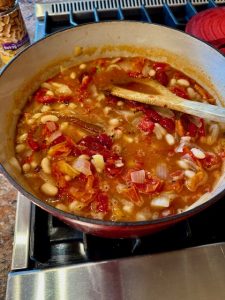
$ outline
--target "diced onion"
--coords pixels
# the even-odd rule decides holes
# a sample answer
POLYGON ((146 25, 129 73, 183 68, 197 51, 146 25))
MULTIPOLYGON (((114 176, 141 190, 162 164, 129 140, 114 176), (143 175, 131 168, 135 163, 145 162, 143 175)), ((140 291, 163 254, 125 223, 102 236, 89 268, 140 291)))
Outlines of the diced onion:
POLYGON ((166 208, 170 206, 170 201, 169 197, 164 196, 161 196, 157 197, 151 200, 151 206, 159 208, 163 208, 167 207, 166 208))
POLYGON ((73 167, 78 171, 82 173, 87 176, 92 174, 90 167, 90 162, 86 159, 82 157, 78 157, 73 164, 73 167))
POLYGON ((175 116, 174 112, 171 110, 167 108, 154 106, 154 110, 163 117, 172 118, 175 116))
POLYGON ((131 181, 134 183, 144 183, 145 179, 145 171, 143 170, 139 170, 141 171, 137 171, 131 172, 131 181))
POLYGON ((159 178, 164 179, 166 179, 168 176, 168 169, 166 163, 159 163, 156 167, 156 174, 159 178))
POLYGON ((59 131, 55 131, 55 133, 54 131, 48 139, 48 143, 50 144, 55 140, 63 134, 59 131))
POLYGON ((127 185, 119 183, 118 185, 117 183, 116 189, 119 194, 121 193, 128 188, 127 185))
POLYGON ((97 172, 101 173, 104 170, 105 164, 103 156, 99 154, 95 154, 97 155, 93 155, 92 158, 91 162, 94 166, 97 172))
POLYGON ((57 129, 56 124, 54 122, 48 121, 50 122, 46 122, 46 125, 50 132, 52 132, 57 129))

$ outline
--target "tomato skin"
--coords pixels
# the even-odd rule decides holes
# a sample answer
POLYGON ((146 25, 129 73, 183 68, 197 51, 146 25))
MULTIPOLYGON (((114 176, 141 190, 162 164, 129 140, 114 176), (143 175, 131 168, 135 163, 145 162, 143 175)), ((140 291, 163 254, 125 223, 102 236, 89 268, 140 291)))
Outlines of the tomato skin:
POLYGON ((45 93, 49 90, 42 88, 41 88, 37 90, 34 96, 34 100, 40 103, 45 104, 49 104, 57 102, 57 98, 54 96, 45 95, 47 94, 45 93))
POLYGON ((213 170, 221 166, 222 162, 221 158, 220 156, 215 154, 215 153, 206 152, 205 155, 207 156, 203 159, 201 159, 201 163, 204 169, 209 170, 213 170))
POLYGON ((198 131, 198 127, 194 124, 190 122, 188 126, 188 130, 189 136, 194 137, 196 136, 198 131))
POLYGON ((139 78, 141 74, 140 72, 130 71, 129 73, 128 71, 128 76, 132 78, 139 78))
POLYGON ((144 111, 147 117, 148 116, 150 119, 151 120, 155 123, 159 123, 160 122, 162 118, 155 110, 148 108, 144 111))
MULTIPOLYGON (((150 120, 155 123, 158 123, 168 131, 170 132, 174 132, 175 128, 175 121, 173 119, 165 117, 160 116, 155 110, 147 108, 144 111, 146 115, 149 119, 150 120)), ((144 119, 144 121, 147 121, 147 119, 144 119)), ((145 127, 145 124, 143 124, 143 127, 145 127)), ((153 128, 152 131, 154 128, 153 126, 153 128)))
POLYGON ((84 73, 84 75, 81 82, 81 90, 83 90, 87 89, 87 88, 89 84, 92 80, 92 77, 88 75, 85 75, 84 73))
POLYGON ((38 151, 40 150, 40 146, 39 146, 38 142, 36 142, 33 138, 33 136, 31 132, 28 133, 27 142, 30 148, 34 151, 38 151))
POLYGON ((164 127, 167 131, 172 132, 174 132, 175 128, 175 123, 173 119, 168 118, 164 117, 164 119, 163 117, 159 123, 162 127, 164 127))
POLYGON ((163 71, 167 68, 168 64, 167 63, 157 62, 155 64, 154 62, 152 66, 154 70, 158 71, 158 70, 162 71, 163 69, 163 71))
POLYGON ((180 87, 173 87, 169 89, 172 91, 170 92, 172 92, 178 96, 179 97, 186 99, 190 99, 190 98, 185 90, 180 87))
POLYGON ((55 180, 57 184, 57 187, 61 188, 65 188, 67 186, 67 182, 66 182, 64 174, 61 173, 57 164, 57 162, 53 162, 51 166, 52 175, 55 180))
POLYGON ((50 121, 46 122, 43 126, 42 131, 41 133, 43 137, 48 137, 55 131, 59 128, 58 124, 54 122, 50 121))
POLYGON ((153 122, 146 116, 145 117, 141 119, 140 123, 138 124, 138 128, 146 132, 151 133, 153 132, 155 126, 153 122))
POLYGON ((122 162, 122 157, 114 153, 112 155, 106 159, 105 164, 105 173, 110 177, 115 177, 121 174, 123 170, 123 166, 119 167, 118 167, 115 165, 116 161, 121 160, 122 162))
POLYGON ((97 197, 96 198, 96 208, 98 212, 100 212, 107 213, 109 210, 109 199, 107 195, 108 194, 102 193, 98 193, 97 197))
POLYGON ((199 137, 204 136, 206 136, 206 132, 204 120, 202 118, 201 120, 201 126, 198 130, 198 133, 199 137))
POLYGON ((164 71, 158 70, 157 69, 155 77, 157 81, 159 81, 163 86, 167 86, 169 82, 169 79, 167 75, 164 71))
POLYGON ((53 141, 50 145, 50 147, 60 143, 64 142, 66 139, 64 135, 62 135, 60 136, 53 141))
POLYGON ((138 191, 135 185, 132 184, 129 188, 126 189, 122 192, 127 199, 132 202, 136 205, 140 207, 142 206, 144 202, 143 198, 139 195, 138 191))
POLYGON ((191 122, 187 114, 183 114, 180 119, 182 124, 185 131, 184 135, 188 135, 192 137, 198 137, 205 136, 206 134, 205 128, 205 124, 203 119, 200 119, 201 123, 201 127, 197 127, 194 123, 191 122))
POLYGON ((163 181, 160 180, 156 178, 147 178, 145 182, 141 184, 135 183, 135 185, 139 193, 148 194, 156 193, 162 191, 163 187, 163 181))

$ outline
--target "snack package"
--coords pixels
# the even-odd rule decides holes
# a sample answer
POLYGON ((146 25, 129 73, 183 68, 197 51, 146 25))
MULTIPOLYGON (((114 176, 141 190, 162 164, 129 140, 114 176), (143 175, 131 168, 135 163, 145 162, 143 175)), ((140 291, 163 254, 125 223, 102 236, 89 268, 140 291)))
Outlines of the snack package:
POLYGON ((0 60, 3 64, 7 64, 14 56, 26 47, 29 43, 29 37, 21 13, 18 3, 13 8, 5 12, 0 13, 0 60))

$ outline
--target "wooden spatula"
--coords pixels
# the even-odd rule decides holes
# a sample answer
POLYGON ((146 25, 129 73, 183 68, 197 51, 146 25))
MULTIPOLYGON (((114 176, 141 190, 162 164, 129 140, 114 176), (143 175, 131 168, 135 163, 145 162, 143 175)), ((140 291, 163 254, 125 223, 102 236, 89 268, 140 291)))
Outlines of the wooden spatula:
POLYGON ((225 108, 218 106, 199 102, 192 100, 186 100, 182 98, 177 96, 171 92, 165 87, 159 83, 153 80, 133 80, 136 82, 142 84, 147 85, 156 90, 160 95, 149 94, 132 90, 118 86, 113 86, 109 92, 113 95, 125 99, 134 101, 146 104, 169 108, 170 109, 197 116, 210 120, 225 123, 225 108))

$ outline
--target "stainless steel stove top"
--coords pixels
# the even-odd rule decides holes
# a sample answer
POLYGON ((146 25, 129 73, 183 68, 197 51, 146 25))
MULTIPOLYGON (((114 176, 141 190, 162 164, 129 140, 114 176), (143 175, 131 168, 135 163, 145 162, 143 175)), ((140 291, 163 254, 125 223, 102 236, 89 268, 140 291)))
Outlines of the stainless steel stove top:
MULTIPOLYGON (((225 287, 224 283, 225 275, 225 242, 219 243, 180 250, 134 257, 95 262, 91 262, 76 264, 72 264, 65 266, 34 269, 29 266, 30 223, 31 209, 31 202, 23 196, 19 195, 18 200, 13 258, 12 263, 12 271, 8 277, 7 295, 6 300, 34 300, 32 299, 45 300, 49 299, 59 300, 63 299, 70 300, 86 300, 93 299, 112 300, 163 299, 172 300, 176 299, 189 300, 214 300, 225 299, 225 287)), ((45 249, 46 244, 40 244, 39 247, 45 249)))
MULTIPOLYGON (((33 205, 23 196, 19 194, 18 197, 12 269, 8 276, 8 280, 6 300, 44 300, 48 299, 83 300, 95 299, 126 300, 148 300, 177 300, 215 300, 225 299, 225 220, 223 216, 225 211, 225 205, 223 201, 198 216, 183 222, 161 233, 140 239, 118 240, 109 240, 85 235, 68 227, 33 205)), ((164 24, 183 30, 187 21, 196 13, 207 8, 225 4, 225 0, 196 0, 188 2, 184 0, 170 0, 164 2, 160 0, 93 0, 77 0, 50 4, 36 4, 37 25, 35 40, 39 39, 48 34, 60 29, 70 26, 76 26, 85 22, 97 22, 101 20, 116 19, 139 20, 164 24)))

